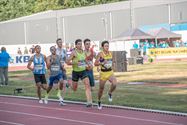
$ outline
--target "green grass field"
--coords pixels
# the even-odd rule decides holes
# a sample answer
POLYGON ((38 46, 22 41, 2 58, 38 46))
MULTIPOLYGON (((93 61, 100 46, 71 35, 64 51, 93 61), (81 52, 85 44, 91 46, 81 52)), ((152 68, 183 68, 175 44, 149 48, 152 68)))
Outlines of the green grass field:
MULTIPOLYGON (((132 65, 128 66, 128 72, 114 73, 117 77, 118 83, 117 90, 113 94, 113 101, 110 105, 118 105, 136 107, 151 109, 155 109, 172 111, 183 112, 187 113, 187 62, 183 61, 177 61, 173 62, 158 62, 153 64, 147 63, 143 65, 132 65), (130 82, 143 82, 143 84, 127 84, 130 82)), ((17 95, 31 96, 36 97, 36 91, 32 73, 29 71, 17 71, 15 72, 10 72, 9 75, 10 81, 10 85, 6 86, 0 87, 0 94, 6 94, 13 95, 13 90, 17 87, 21 87, 25 88, 25 92, 17 95)), ((68 89, 65 95, 65 100, 70 100, 85 101, 84 85, 80 81, 78 91, 74 92, 70 89, 68 89)), ((110 104, 107 99, 107 91, 109 88, 109 84, 107 84, 104 93, 102 102, 106 104, 110 104)), ((97 100, 98 83, 96 83, 96 87, 93 93, 93 99, 95 103, 97 100)), ((50 98, 56 98, 56 91, 53 89, 50 95, 50 98)), ((98 79, 99 73, 95 71, 95 78, 98 79)), ((68 75, 70 76, 70 69, 68 69, 68 75)))

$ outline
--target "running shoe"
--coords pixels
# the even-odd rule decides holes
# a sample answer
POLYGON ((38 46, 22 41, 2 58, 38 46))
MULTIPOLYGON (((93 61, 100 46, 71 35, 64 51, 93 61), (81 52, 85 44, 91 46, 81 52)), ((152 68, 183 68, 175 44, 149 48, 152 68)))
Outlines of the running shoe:
POLYGON ((57 96, 59 99, 59 101, 63 101, 63 97, 61 95, 57 95, 57 96))
POLYGON ((57 98, 58 96, 59 100, 63 100, 63 99, 60 93, 57 93, 57 98))
POLYGON ((98 101, 98 109, 101 110, 102 108, 101 101, 98 101))
POLYGON ((42 104, 43 104, 43 100, 39 100, 39 103, 42 104))
POLYGON ((48 95, 45 95, 44 102, 46 104, 48 104, 48 95))
POLYGON ((109 102, 112 102, 112 94, 110 93, 108 93, 108 98, 109 102))
POLYGON ((58 100, 60 101, 59 104, 61 106, 67 105, 63 102, 65 101, 62 99, 63 100, 58 100))
POLYGON ((92 103, 87 103, 86 106, 87 108, 92 107, 93 107, 92 103))

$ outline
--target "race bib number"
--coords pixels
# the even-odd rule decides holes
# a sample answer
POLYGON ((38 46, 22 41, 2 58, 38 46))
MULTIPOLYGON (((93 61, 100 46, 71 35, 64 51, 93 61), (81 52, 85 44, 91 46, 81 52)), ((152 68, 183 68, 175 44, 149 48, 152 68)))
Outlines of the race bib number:
POLYGON ((42 70, 43 68, 43 66, 41 65, 35 65, 34 69, 37 70, 42 70))
POLYGON ((51 67, 51 71, 59 71, 60 70, 60 66, 54 66, 56 65, 52 66, 51 67))
POLYGON ((88 66, 93 66, 93 62, 92 61, 88 61, 88 66))
POLYGON ((112 60, 108 60, 106 64, 104 66, 107 68, 111 68, 112 66, 112 60))
POLYGON ((78 66, 80 68, 84 68, 86 65, 85 61, 79 61, 78 66))

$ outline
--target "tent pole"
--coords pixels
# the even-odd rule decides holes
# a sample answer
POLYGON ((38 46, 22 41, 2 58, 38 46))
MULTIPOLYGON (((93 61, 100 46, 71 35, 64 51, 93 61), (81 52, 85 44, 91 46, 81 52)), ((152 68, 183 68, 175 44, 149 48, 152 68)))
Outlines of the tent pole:
POLYGON ((157 45, 158 43, 156 42, 158 42, 156 37, 155 39, 155 44, 157 49, 158 46, 157 45))

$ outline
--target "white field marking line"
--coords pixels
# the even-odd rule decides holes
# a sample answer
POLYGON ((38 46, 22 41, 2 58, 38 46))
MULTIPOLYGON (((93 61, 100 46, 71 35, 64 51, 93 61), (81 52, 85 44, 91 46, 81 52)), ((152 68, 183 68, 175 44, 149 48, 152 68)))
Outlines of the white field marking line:
POLYGON ((74 110, 65 109, 59 108, 53 108, 41 106, 36 106, 24 104, 13 103, 5 102, 0 102, 1 103, 5 104, 16 105, 28 107, 39 108, 44 109, 55 110, 59 110, 63 111, 63 110, 65 111, 74 112, 88 114, 94 115, 105 116, 118 118, 127 119, 133 120, 140 121, 150 122, 163 124, 174 125, 182 125, 184 124, 174 123, 161 121, 155 120, 144 119, 131 117, 121 116, 117 115, 113 115, 102 113, 95 113, 86 111, 74 110))
POLYGON ((3 123, 15 125, 23 125, 25 124, 17 123, 13 122, 5 121, 0 120, 0 123, 3 123))
POLYGON ((73 122, 84 124, 97 125, 105 125, 100 123, 89 122, 77 120, 62 118, 57 117, 47 116, 41 115, 28 113, 20 112, 12 111, 4 110, 0 110, 0 112, 9 113, 22 115, 26 115, 31 116, 38 117, 51 119, 60 120, 64 121, 73 122))

